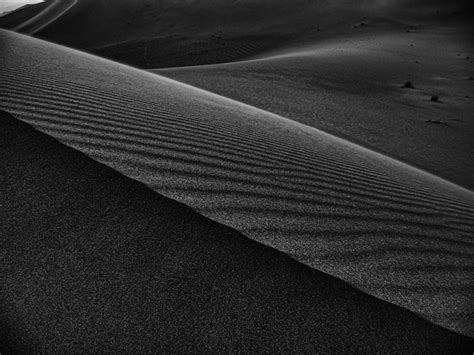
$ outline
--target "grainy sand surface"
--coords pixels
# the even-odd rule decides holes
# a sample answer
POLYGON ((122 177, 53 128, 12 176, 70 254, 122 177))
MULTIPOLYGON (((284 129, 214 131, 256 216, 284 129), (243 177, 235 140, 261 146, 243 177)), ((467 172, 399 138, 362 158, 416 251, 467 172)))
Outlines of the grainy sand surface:
POLYGON ((342 279, 375 296, 407 308, 440 325, 472 336, 472 293, 474 210, 474 193, 457 185, 383 155, 297 122, 166 78, 22 35, 1 30, 2 55, 0 59, 0 108, 122 173, 145 184, 157 192, 186 204, 205 216, 235 229, 249 237, 291 255, 298 261, 342 279))
POLYGON ((397 25, 389 22, 369 22, 364 26, 352 30, 348 35, 262 55, 259 59, 233 63, 156 70, 155 72, 270 111, 331 133, 424 169, 470 189, 474 189, 474 96, 474 61, 466 58, 474 57, 472 23, 474 16, 454 16, 437 23, 424 22, 414 27, 397 25), (440 102, 430 102, 432 95, 438 95, 440 102), (414 88, 402 88, 406 82, 411 82, 414 88))
POLYGON ((474 344, 472 340, 434 325, 405 310, 362 293, 340 280, 298 263, 282 253, 252 241, 236 231, 205 218, 186 206, 156 193, 139 182, 130 179, 0 111, 0 157, 5 174, 2 178, 0 212, 5 221, 0 225, 2 271, 0 275, 1 353, 141 352, 271 352, 376 353, 471 353, 474 344))

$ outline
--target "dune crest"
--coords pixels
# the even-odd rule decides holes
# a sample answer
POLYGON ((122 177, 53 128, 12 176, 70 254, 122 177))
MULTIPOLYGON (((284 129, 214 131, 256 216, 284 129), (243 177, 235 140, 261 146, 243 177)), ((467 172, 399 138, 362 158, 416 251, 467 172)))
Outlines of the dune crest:
POLYGON ((364 294, 339 280, 296 262, 284 254, 250 240, 234 230, 204 218, 186 206, 155 193, 145 186, 122 175, 0 111, 0 158, 8 173, 2 179, 0 212, 5 219, 0 228, 2 269, 0 286, 1 338, 0 351, 8 352, 237 352, 311 352, 340 353, 393 352, 470 353, 474 345, 472 340, 434 325, 403 309, 364 294))
POLYGON ((296 122, 181 83, 63 47, 1 30, 4 53, 0 60, 0 107, 74 148, 165 195, 188 205, 205 216, 235 229, 256 240, 289 254, 297 260, 342 279, 376 296, 419 313, 433 322, 466 334, 472 334, 472 306, 471 299, 474 244, 472 238, 474 227, 474 194, 468 190, 382 155, 296 122))

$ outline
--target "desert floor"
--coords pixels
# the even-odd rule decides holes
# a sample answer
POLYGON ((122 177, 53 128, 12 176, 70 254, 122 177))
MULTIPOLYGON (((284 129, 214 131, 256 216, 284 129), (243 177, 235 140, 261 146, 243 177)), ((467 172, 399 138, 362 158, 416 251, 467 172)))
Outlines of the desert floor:
POLYGON ((0 331, 9 341, 7 349, 143 351, 153 349, 188 351, 210 350, 309 351, 317 349, 334 352, 386 352, 470 350, 473 341, 453 332, 473 336, 474 205, 473 80, 471 15, 459 1, 448 5, 418 1, 415 9, 402 1, 385 2, 367 1, 363 7, 340 1, 236 1, 226 5, 216 0, 189 2, 54 0, 24 8, 0 18, 0 26, 19 32, 0 30, 0 101, 2 136, 3 185, 1 215, 6 217, 1 229, 5 267, 2 279, 0 308, 8 321, 0 331))

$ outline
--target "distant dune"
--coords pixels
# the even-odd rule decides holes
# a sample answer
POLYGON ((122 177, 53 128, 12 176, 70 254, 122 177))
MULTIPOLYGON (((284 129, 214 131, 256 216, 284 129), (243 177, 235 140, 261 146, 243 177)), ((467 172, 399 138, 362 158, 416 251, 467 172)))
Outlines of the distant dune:
POLYGON ((77 2, 77 0, 49 0, 36 15, 29 18, 25 21, 23 21, 12 28, 12 30, 23 33, 28 34, 34 34, 51 24, 74 6, 77 2))
MULTIPOLYGON (((40 31, 35 31, 34 35, 43 39, 97 54, 138 67, 151 68, 229 62, 264 53, 271 50, 306 42, 316 42, 342 34, 347 34, 354 24, 373 19, 387 18, 393 21, 418 21, 448 14, 454 11, 468 11, 468 1, 382 0, 349 1, 345 0, 235 0, 231 1, 211 0, 99 0, 78 0, 76 5, 51 24, 40 31)), ((52 0, 65 4, 70 0, 52 0)))
POLYGON ((275 48, 299 38, 308 31, 316 31, 319 25, 333 26, 343 19, 353 18, 357 6, 351 5, 346 1, 336 1, 323 0, 315 2, 304 0, 281 1, 265 0, 240 0, 229 2, 217 0, 181 1, 167 0, 162 1, 146 0, 139 0, 131 2, 127 0, 79 0, 77 5, 51 26, 35 34, 41 38, 98 54, 136 66, 153 68, 157 67, 212 63, 237 60, 275 48), (334 9, 338 10, 339 16, 326 16, 334 9))
POLYGON ((472 275, 474 267, 474 193, 423 171, 310 127, 250 106, 152 74, 22 35, 0 31, 4 54, 0 58, 0 107, 74 148, 165 195, 188 205, 207 217, 231 227, 256 240, 289 254, 299 261, 347 281, 371 294, 414 311, 436 323, 465 334, 472 334, 472 275))
POLYGON ((15 10, 8 12, 5 14, 2 13, 2 16, 0 16, 0 27, 11 30, 12 29, 20 24, 24 23, 38 14, 48 5, 45 1, 41 3, 38 3, 30 5, 25 5, 15 10))
POLYGON ((2 236, 0 252, 2 263, 0 298, 2 352, 68 353, 73 352, 236 352, 273 352, 376 353, 471 353, 474 345, 472 340, 435 326, 405 310, 364 294, 335 278, 300 264, 281 253, 245 238, 236 231, 202 217, 188 207, 155 193, 143 185, 128 178, 18 121, 6 113, 0 112, 0 158, 6 173, 2 179, 0 211, 5 223, 0 226, 2 236))

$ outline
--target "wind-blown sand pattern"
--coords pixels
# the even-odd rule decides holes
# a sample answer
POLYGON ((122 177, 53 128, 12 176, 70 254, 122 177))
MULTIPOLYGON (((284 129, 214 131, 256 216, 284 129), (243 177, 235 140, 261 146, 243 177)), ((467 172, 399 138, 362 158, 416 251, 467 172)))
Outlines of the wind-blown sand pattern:
POLYGON ((473 60, 466 60, 466 55, 473 55, 471 23, 462 17, 454 22, 446 20, 434 25, 427 21, 413 29, 406 24, 380 20, 368 22, 364 27, 353 28, 344 36, 318 40, 274 53, 262 54, 261 58, 231 63, 159 69, 157 73, 272 112, 347 139, 435 174, 469 189, 474 190, 474 121, 471 117, 474 109, 474 81, 469 79, 474 71, 473 60), (434 103, 428 99, 436 93, 442 102, 434 103), (408 81, 412 82, 413 88, 401 87, 408 81))
POLYGON ((0 211, 7 221, 0 226, 2 270, 0 277, 0 311, 2 315, 0 326, 0 352, 7 353, 159 352, 212 353, 232 352, 271 353, 291 352, 358 353, 376 352, 385 353, 471 353, 473 340, 429 323, 411 312, 362 293, 338 279, 298 263, 282 253, 252 241, 234 230, 204 218, 188 207, 155 193, 142 184, 128 178, 0 111, 0 158, 8 173, 2 181, 0 211))
POLYGON ((279 116, 175 81, 42 41, 1 30, 2 56, 0 60, 0 107, 74 148, 167 196, 190 206, 205 216, 231 227, 256 240, 289 254, 299 261, 347 281, 366 292, 414 311, 434 322, 459 332, 472 335, 472 273, 474 269, 474 193, 430 174, 326 133, 279 116))

